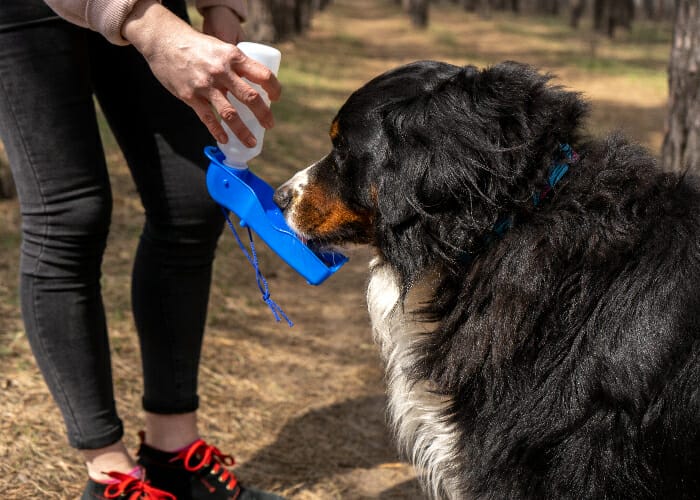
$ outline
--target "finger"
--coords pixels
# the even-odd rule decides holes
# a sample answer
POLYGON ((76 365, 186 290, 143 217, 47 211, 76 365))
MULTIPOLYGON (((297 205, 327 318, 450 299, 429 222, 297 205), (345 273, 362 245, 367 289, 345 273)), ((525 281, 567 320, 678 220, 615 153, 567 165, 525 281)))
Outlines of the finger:
POLYGON ((230 91, 234 96, 251 110, 259 122, 264 128, 268 129, 274 127, 274 119, 271 110, 264 100, 260 93, 253 88, 242 79, 235 76, 231 83, 230 91))
POLYGON ((228 142, 228 137, 226 132, 220 123, 208 102, 204 98, 199 98, 188 103, 196 113, 200 120, 206 127, 217 142, 224 144, 228 142))
POLYGON ((260 63, 246 56, 239 64, 236 64, 235 69, 238 74, 259 85, 264 89, 271 101, 276 101, 280 98, 281 92, 281 85, 277 78, 271 70, 260 63))
POLYGON ((239 114, 229 101, 224 94, 218 91, 213 91, 210 96, 211 103, 218 113, 222 120, 243 144, 250 148, 256 146, 256 140, 254 135, 246 126, 240 118, 239 114))

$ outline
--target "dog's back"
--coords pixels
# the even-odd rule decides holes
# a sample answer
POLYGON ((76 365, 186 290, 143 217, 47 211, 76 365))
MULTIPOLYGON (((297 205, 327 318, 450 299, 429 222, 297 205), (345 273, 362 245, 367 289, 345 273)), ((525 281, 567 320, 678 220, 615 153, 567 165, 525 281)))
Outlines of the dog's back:
POLYGON ((452 396, 447 422, 458 429, 461 488, 466 497, 518 498, 700 498, 700 220, 700 194, 690 181, 659 172, 649 154, 614 135, 605 142, 584 145, 581 160, 570 168, 566 183, 546 207, 522 215, 497 243, 478 256, 465 276, 445 278, 428 309, 429 318, 451 318, 421 341, 417 380, 431 380, 437 391, 452 396))

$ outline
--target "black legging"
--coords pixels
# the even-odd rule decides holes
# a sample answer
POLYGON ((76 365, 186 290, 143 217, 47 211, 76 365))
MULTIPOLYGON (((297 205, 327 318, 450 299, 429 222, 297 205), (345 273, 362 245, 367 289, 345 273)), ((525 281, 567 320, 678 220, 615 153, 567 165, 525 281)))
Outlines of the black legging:
MULTIPOLYGON (((4 0, 0 5, 0 135, 6 147, 19 196, 22 219, 20 282, 22 311, 27 333, 36 360, 65 419, 70 445, 82 449, 95 449, 118 441, 124 430, 115 410, 107 330, 100 286, 102 256, 108 234, 112 203, 110 184, 92 98, 96 96, 129 166, 145 210, 145 222, 136 254, 132 279, 132 305, 141 346, 144 380, 143 408, 151 412, 169 414, 187 412, 197 409, 197 376, 215 246, 222 227, 222 216, 206 192, 203 147, 213 141, 192 110, 166 91, 153 76, 143 58, 131 47, 112 46, 100 35, 57 18, 40 0, 4 0)), ((165 2, 167 6, 186 18, 185 1, 165 2)))

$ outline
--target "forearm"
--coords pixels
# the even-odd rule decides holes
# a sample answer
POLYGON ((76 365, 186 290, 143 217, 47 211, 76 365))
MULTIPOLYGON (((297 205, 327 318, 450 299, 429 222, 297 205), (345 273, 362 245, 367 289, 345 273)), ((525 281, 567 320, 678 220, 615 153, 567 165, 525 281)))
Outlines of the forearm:
POLYGON ((125 45, 129 43, 121 35, 122 25, 134 6, 139 0, 44 0, 58 15, 79 26, 87 27, 100 33, 111 42, 118 45, 125 45))
MULTIPOLYGON (((118 45, 125 45, 130 42, 123 35, 124 24, 138 4, 145 2, 147 0, 44 0, 58 15, 72 23, 89 28, 100 33, 111 42, 118 45)), ((197 0, 196 5, 200 12, 209 7, 218 6, 225 6, 229 8, 243 21, 247 16, 245 0, 197 0)))

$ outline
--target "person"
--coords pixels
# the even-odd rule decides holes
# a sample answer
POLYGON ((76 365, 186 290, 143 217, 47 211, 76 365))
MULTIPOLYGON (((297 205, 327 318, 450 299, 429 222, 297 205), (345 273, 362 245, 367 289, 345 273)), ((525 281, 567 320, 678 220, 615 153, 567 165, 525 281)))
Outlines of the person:
POLYGON ((223 228, 223 216, 206 191, 204 147, 216 140, 224 144, 228 140, 217 116, 249 147, 256 142, 225 96, 228 91, 248 105, 265 128, 273 127, 272 113, 261 97, 243 78, 261 85, 273 101, 280 97, 280 83, 267 68, 249 59, 234 45, 242 38, 241 21, 247 16, 243 0, 198 0, 197 7, 203 15, 202 33, 189 25, 185 0, 4 0, 0 6, 0 137, 5 145, 18 192, 22 221, 20 288, 22 315, 33 354, 65 421, 69 444, 83 453, 89 475, 82 498, 252 499, 281 497, 241 486, 228 468, 231 458, 200 438, 197 426, 197 377, 216 242, 223 228), (98 102, 123 153, 144 206, 145 221, 136 252, 132 276, 132 307, 142 355, 145 434, 136 462, 122 443, 124 429, 115 407, 106 321, 100 286, 101 266, 108 233, 112 203, 109 178, 99 134, 93 95, 98 102))

